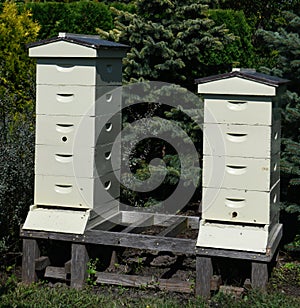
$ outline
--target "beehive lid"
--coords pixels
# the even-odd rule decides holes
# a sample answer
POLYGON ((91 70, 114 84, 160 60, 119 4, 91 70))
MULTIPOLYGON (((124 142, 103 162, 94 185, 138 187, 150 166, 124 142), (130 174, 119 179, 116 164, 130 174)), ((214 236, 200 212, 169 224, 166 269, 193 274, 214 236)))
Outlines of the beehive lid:
POLYGON ((129 48, 129 46, 122 44, 114 42, 101 39, 99 36, 90 35, 86 35, 67 33, 58 33, 60 34, 56 37, 43 40, 28 44, 29 52, 29 57, 81 57, 98 57, 108 51, 112 57, 123 57, 125 53, 129 48))
POLYGON ((235 68, 231 72, 197 79, 195 81, 198 85, 198 93, 205 94, 246 95, 254 95, 271 96, 275 96, 277 92, 277 89, 289 81, 278 77, 256 72, 254 69, 241 69, 235 68))

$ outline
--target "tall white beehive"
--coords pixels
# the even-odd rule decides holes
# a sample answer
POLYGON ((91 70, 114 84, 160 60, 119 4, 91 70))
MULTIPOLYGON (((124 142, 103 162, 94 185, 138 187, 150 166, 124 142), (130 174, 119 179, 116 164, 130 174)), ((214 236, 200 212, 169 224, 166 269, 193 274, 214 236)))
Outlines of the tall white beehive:
POLYGON ((247 69, 234 69, 232 72, 195 80, 198 85, 198 92, 204 96, 204 122, 203 163, 202 216, 198 238, 196 246, 261 252, 265 252, 269 238, 278 226, 280 182, 279 171, 280 147, 280 112, 279 108, 280 98, 286 80, 263 74, 247 69))
POLYGON ((112 145, 121 129, 121 105, 122 61, 128 46, 99 39, 95 36, 61 33, 57 37, 34 43, 29 46, 29 56, 37 58, 36 97, 36 130, 35 183, 34 204, 31 208, 22 229, 44 230, 49 231, 76 233, 83 233, 89 217, 91 210, 104 217, 118 210, 118 198, 120 188, 115 174, 119 170, 113 170, 111 161, 112 145))

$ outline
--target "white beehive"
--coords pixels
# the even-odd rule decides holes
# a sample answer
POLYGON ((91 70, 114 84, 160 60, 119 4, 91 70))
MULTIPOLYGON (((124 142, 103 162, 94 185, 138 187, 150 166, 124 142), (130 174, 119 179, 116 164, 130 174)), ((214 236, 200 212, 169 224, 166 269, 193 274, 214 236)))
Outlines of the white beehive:
POLYGON ((128 46, 103 40, 96 36, 92 36, 61 33, 57 37, 34 43, 29 46, 29 56, 37 59, 36 93, 36 137, 35 160, 35 183, 34 204, 31 208, 22 229, 42 230, 58 232, 77 233, 83 233, 89 217, 91 210, 104 217, 118 211, 119 184, 116 177, 120 148, 118 143, 114 145, 114 157, 112 157, 113 144, 121 128, 121 105, 122 61, 128 46))
POLYGON ((262 252, 266 252, 268 240, 278 225, 280 181, 279 176, 280 142, 280 98, 287 80, 255 72, 255 70, 243 69, 234 69, 232 72, 195 80, 198 84, 198 93, 202 94, 204 98, 203 184, 202 209, 202 218, 196 246, 262 252))

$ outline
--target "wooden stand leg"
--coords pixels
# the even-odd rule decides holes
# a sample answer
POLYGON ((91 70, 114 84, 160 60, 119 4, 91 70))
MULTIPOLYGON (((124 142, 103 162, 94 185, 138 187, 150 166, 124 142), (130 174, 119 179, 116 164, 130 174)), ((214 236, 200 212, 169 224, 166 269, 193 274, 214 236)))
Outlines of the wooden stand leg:
POLYGON ((22 282, 26 284, 29 284, 34 282, 38 279, 37 278, 35 270, 35 259, 39 258, 40 254, 40 253, 37 242, 35 239, 23 239, 23 246, 22 267, 22 282))
POLYGON ((196 276, 195 291, 195 295, 197 296, 199 295, 207 299, 210 298, 210 287, 211 279, 213 274, 213 270, 212 261, 210 257, 205 257, 197 256, 196 259, 196 276))
POLYGON ((251 279, 252 287, 255 288, 265 289, 268 281, 268 263, 260 262, 252 262, 251 279))
POLYGON ((72 244, 71 269, 71 287, 72 287, 76 289, 80 289, 84 286, 86 278, 87 278, 87 271, 88 255, 86 247, 84 244, 72 244))

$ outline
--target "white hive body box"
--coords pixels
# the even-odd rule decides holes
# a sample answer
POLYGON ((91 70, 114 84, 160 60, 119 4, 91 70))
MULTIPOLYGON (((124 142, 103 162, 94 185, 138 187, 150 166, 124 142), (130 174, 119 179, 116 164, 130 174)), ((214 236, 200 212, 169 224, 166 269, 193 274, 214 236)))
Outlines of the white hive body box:
POLYGON ((249 157, 216 156, 203 155, 203 169, 205 170, 202 183, 203 187, 219 188, 220 186, 224 188, 231 189, 265 191, 269 191, 278 181, 280 176, 279 173, 279 152, 269 158, 255 158, 249 159, 249 157))
POLYGON ((121 87, 117 86, 85 86, 63 85, 37 85, 37 103, 36 110, 38 115, 65 115, 72 116, 70 115, 79 116, 100 116, 104 114, 113 114, 119 111, 121 107, 121 87))
POLYGON ((250 157, 261 158, 269 157, 273 154, 280 152, 280 122, 276 121, 272 126, 245 125, 231 124, 211 124, 213 123, 204 124, 204 136, 203 155, 221 155, 250 157), (221 141, 217 136, 222 136, 221 141))
POLYGON ((271 219, 274 218, 274 213, 271 209, 275 209, 279 210, 279 200, 280 186, 278 181, 273 188, 269 191, 248 190, 220 188, 203 188, 203 195, 202 199, 203 205, 202 209, 203 213, 202 218, 206 220, 213 220, 236 223, 257 224, 271 224, 271 219))
POLYGON ((103 218, 113 214, 118 210, 118 199, 120 192, 118 179, 120 171, 120 143, 115 142, 121 129, 121 112, 122 60, 129 46, 103 40, 96 36, 81 35, 62 33, 57 37, 34 43, 29 45, 29 56, 37 58, 37 70, 36 83, 37 87, 36 110, 35 184, 34 205, 31 207, 23 228, 28 229, 83 234, 91 212, 103 218))
POLYGON ((259 252, 266 252, 267 244, 271 234, 278 228, 280 181, 279 171, 280 149, 280 98, 287 80, 259 73, 254 70, 244 69, 246 70, 234 69, 232 72, 195 80, 198 85, 198 92, 204 96, 203 155, 203 178, 202 219, 196 246, 259 252))
POLYGON ((36 145, 45 145, 62 146, 69 145, 80 148, 83 147, 94 147, 100 144, 106 144, 114 142, 119 134, 121 127, 121 115, 119 112, 115 114, 106 114, 101 116, 95 117, 62 116, 36 115, 36 145))

